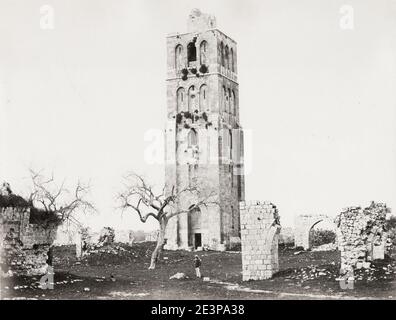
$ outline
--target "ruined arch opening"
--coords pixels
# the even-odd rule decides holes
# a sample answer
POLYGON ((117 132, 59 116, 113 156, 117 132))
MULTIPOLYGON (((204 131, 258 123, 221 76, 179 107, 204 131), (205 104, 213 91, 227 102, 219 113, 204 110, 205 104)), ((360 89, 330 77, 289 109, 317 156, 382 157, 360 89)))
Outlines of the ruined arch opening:
POLYGON ((336 232, 334 224, 323 219, 317 221, 310 226, 308 233, 308 245, 310 249, 317 248, 323 246, 330 247, 333 243, 335 246, 336 240, 336 232))

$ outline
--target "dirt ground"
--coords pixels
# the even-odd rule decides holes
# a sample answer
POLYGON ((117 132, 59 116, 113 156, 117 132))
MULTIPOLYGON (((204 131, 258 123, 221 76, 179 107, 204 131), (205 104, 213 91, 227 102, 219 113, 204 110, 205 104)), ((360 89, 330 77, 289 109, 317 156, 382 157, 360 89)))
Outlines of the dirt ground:
POLYGON ((289 249, 279 251, 280 271, 270 280, 242 282, 241 271, 241 252, 205 252, 165 251, 156 270, 148 270, 153 243, 139 243, 132 246, 117 244, 103 248, 90 255, 80 262, 76 262, 69 247, 58 247, 54 254, 54 289, 39 289, 39 277, 19 277, 3 278, 1 285, 1 299, 209 299, 377 299, 396 299, 396 261, 389 258, 385 261, 377 262, 371 270, 359 270, 357 277, 361 280, 355 281, 353 289, 341 288, 340 282, 337 280, 340 258, 338 251, 317 252, 300 252, 289 249), (194 275, 193 258, 196 253, 202 258, 202 276, 210 279, 196 279, 194 275), (178 272, 186 273, 188 279, 172 280, 168 278, 178 272))

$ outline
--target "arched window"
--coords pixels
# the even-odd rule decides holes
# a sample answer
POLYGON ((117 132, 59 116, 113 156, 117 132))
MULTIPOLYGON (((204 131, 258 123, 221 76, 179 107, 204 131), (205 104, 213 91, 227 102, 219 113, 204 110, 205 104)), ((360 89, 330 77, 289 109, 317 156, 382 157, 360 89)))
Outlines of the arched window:
POLYGON ((194 42, 190 42, 187 47, 187 53, 188 63, 193 62, 195 62, 197 59, 196 47, 194 42))
POLYGON ((225 65, 224 56, 224 45, 222 41, 220 44, 220 60, 221 64, 224 68, 225 65))
POLYGON ((188 147, 190 147, 197 146, 198 144, 198 139, 197 132, 193 129, 191 129, 188 134, 188 147))
POLYGON ((203 112, 207 110, 208 108, 208 90, 207 85, 203 84, 200 88, 199 95, 200 95, 199 100, 200 111, 203 112))
POLYGON ((176 93, 177 99, 177 113, 181 112, 182 111, 186 111, 185 106, 185 91, 182 87, 178 89, 176 93))
POLYGON ((229 60, 229 49, 227 44, 225 47, 225 67, 228 69, 230 69, 229 60))
POLYGON ((237 115, 237 110, 236 99, 234 90, 232 90, 232 109, 235 116, 237 115))
POLYGON ((232 47, 230 50, 230 63, 231 71, 234 72, 235 72, 234 65, 234 52, 232 47))
POLYGON ((177 70, 181 70, 183 67, 183 49, 182 45, 177 45, 175 49, 175 69, 177 70))
POLYGON ((200 63, 203 64, 207 65, 208 63, 207 58, 207 54, 208 46, 206 41, 205 40, 201 42, 200 47, 200 63))
POLYGON ((188 93, 188 111, 192 113, 193 112, 196 110, 198 110, 197 99, 197 93, 194 85, 193 85, 189 88, 188 93))
POLYGON ((232 230, 236 229, 235 228, 235 219, 234 212, 234 208, 235 207, 231 206, 231 212, 232 226, 232 230))
POLYGON ((230 128, 229 133, 228 143, 229 145, 229 159, 232 160, 233 158, 232 153, 233 147, 232 149, 233 143, 232 135, 232 131, 230 128))
POLYGON ((228 110, 227 110, 230 115, 233 111, 233 105, 232 98, 231 89, 228 89, 228 110))
POLYGON ((220 111, 224 112, 227 112, 227 92, 225 86, 223 86, 223 97, 222 110, 220 111))

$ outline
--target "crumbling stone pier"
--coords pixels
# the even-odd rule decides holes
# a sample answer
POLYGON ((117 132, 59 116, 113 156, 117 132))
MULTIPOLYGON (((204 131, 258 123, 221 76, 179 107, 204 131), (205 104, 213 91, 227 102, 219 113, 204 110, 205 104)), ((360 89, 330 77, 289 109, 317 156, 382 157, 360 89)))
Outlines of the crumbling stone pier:
POLYGON ((387 238, 387 234, 385 229, 386 221, 386 214, 391 211, 385 204, 372 202, 370 206, 364 209, 360 207, 349 207, 345 209, 336 217, 335 222, 337 226, 337 234, 339 249, 341 252, 341 262, 340 275, 354 276, 354 269, 369 268, 372 260, 384 259, 385 249, 385 245, 387 238))
POLYGON ((243 281, 252 280, 259 280, 271 278, 279 269, 278 250, 278 240, 280 229, 281 229, 277 207, 269 202, 252 201, 240 202, 241 222, 242 265, 243 267, 243 281))

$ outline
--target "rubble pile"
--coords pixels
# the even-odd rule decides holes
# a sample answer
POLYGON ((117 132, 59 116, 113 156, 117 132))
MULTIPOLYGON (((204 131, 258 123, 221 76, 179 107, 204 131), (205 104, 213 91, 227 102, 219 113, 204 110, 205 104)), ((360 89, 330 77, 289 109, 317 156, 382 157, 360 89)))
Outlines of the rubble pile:
POLYGON ((109 244, 114 243, 115 236, 115 232, 113 228, 109 227, 104 227, 101 231, 98 244, 101 246, 101 245, 105 245, 109 244))
POLYGON ((372 202, 370 206, 364 209, 360 207, 350 207, 345 209, 336 217, 335 222, 337 226, 337 232, 339 248, 341 252, 341 263, 340 274, 343 275, 353 276, 355 269, 370 268, 371 262, 377 259, 384 259, 385 247, 387 240, 387 234, 385 228, 387 215, 390 211, 385 204, 372 202))
MULTIPOLYGON (((327 265, 316 266, 312 265, 307 267, 291 269, 287 270, 279 274, 284 276, 287 281, 293 280, 302 283, 311 280, 324 280, 339 281, 340 279, 338 273, 338 264, 334 263, 327 265)), ((396 276, 396 261, 378 261, 371 263, 371 266, 366 269, 363 268, 355 270, 354 275, 354 280, 357 280, 365 282, 371 282, 381 280, 393 280, 396 276)))
POLYGON ((88 250, 84 253, 83 260, 84 263, 90 265, 118 265, 129 262, 137 262, 142 260, 140 259, 150 259, 153 250, 155 246, 155 243, 149 246, 146 244, 135 244, 133 247, 127 244, 121 243, 110 243, 112 244, 100 245, 94 245, 90 246, 88 250))
POLYGON ((314 251, 333 251, 337 249, 337 244, 335 243, 328 243, 321 245, 317 247, 315 247, 311 250, 314 251))
POLYGON ((310 266, 302 268, 298 268, 289 271, 289 273, 284 278, 290 280, 295 280, 303 282, 310 280, 319 279, 327 279, 334 280, 336 276, 336 264, 329 266, 310 266))
POLYGON ((364 280, 368 282, 379 280, 394 279, 396 275, 396 261, 386 261, 380 260, 372 263, 369 268, 364 268, 355 270, 354 276, 356 280, 364 280))

